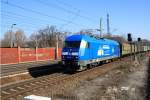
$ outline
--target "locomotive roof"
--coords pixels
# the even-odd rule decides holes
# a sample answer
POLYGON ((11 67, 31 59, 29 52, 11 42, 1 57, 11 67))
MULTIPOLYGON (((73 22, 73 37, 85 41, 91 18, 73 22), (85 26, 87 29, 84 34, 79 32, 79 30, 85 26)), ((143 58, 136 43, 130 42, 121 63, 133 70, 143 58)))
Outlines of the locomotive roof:
POLYGON ((108 44, 115 44, 119 45, 120 44, 116 41, 108 39, 102 38, 103 39, 98 39, 85 35, 74 35, 67 37, 65 41, 81 41, 82 39, 87 41, 90 42, 98 42, 96 43, 104 42, 108 44))

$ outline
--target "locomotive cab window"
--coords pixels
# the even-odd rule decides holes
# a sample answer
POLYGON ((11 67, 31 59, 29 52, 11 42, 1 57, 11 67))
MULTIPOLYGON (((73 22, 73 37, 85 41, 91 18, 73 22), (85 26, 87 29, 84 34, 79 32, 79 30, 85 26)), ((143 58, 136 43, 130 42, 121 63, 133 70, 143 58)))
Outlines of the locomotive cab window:
POLYGON ((72 48, 79 48, 80 46, 81 41, 65 41, 65 46, 63 47, 72 48))
POLYGON ((88 42, 84 40, 82 40, 81 43, 80 47, 83 48, 89 48, 89 42, 88 42))
POLYGON ((85 48, 89 48, 90 43, 88 41, 85 48))

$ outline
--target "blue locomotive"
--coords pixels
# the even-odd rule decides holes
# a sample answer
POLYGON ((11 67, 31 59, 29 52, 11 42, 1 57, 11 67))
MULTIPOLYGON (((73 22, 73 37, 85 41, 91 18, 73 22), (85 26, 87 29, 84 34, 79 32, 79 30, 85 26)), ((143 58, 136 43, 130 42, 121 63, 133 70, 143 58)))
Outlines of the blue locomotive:
POLYGON ((70 69, 73 70, 82 70, 87 68, 98 64, 103 61, 106 61, 111 59, 120 57, 120 46, 118 42, 113 40, 105 39, 96 39, 92 37, 84 35, 74 35, 67 37, 65 40, 65 45, 62 50, 62 62, 65 67, 70 69))

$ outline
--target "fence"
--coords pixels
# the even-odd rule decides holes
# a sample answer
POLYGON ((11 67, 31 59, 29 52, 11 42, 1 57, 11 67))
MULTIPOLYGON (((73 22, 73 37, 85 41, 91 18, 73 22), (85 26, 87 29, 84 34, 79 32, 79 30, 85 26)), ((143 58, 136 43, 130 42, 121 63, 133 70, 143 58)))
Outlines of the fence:
POLYGON ((61 59, 61 48, 58 48, 58 53, 55 52, 57 52, 56 48, 36 48, 38 49, 30 48, 0 48, 0 53, 1 51, 0 56, 1 56, 0 60, 0 64, 11 64, 24 62, 37 61, 46 60, 50 60, 61 59))

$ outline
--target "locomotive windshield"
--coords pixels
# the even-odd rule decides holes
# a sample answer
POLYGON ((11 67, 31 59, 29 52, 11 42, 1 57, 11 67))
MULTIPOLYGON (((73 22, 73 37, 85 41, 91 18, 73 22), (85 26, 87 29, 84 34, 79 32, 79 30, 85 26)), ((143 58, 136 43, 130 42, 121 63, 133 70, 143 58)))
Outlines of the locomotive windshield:
POLYGON ((79 48, 80 46, 81 41, 65 41, 65 47, 74 48, 79 48))

